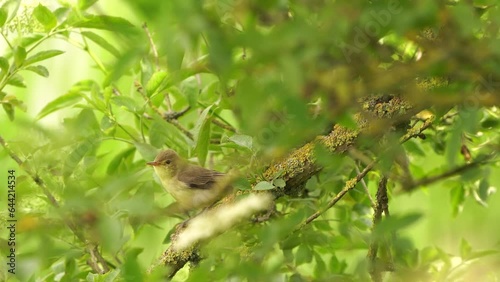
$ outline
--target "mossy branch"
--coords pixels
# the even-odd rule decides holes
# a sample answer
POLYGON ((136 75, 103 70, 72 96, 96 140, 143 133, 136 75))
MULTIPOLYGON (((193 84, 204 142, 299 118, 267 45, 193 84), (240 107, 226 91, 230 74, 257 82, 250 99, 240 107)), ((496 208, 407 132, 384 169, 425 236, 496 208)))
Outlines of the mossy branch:
MULTIPOLYGON (((377 124, 378 129, 381 123, 391 126, 406 120, 420 110, 411 107, 407 102, 396 96, 373 96, 360 101, 365 112, 357 114, 358 129, 351 130, 336 124, 328 135, 319 136, 313 141, 308 143, 294 151, 284 159, 270 165, 264 173, 265 180, 270 180, 279 171, 281 177, 286 183, 285 188, 273 190, 274 196, 278 197, 296 193, 298 189, 303 189, 305 182, 321 170, 321 166, 317 164, 314 154, 315 146, 321 145, 325 147, 332 153, 340 154, 345 152, 349 147, 353 146, 360 134, 364 131, 371 129, 377 124)), ((179 252, 172 247, 180 231, 178 227, 171 237, 172 243, 164 252, 158 262, 151 267, 150 272, 162 264, 168 268, 168 277, 173 277, 187 262, 200 260, 195 247, 179 252)), ((312 221, 332 206, 371 170, 376 162, 368 166, 353 180, 346 184, 346 188, 331 201, 330 205, 310 217, 309 221, 302 224, 305 225, 312 221)), ((400 139, 407 140, 420 134, 421 131, 430 126, 430 122, 424 124, 419 130, 411 131, 400 139)))

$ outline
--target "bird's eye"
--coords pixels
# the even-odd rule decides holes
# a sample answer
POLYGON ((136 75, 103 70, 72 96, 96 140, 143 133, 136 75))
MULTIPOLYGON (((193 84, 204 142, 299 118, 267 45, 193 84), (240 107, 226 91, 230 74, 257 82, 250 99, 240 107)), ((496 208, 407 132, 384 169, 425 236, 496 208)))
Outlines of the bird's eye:
POLYGON ((171 162, 171 160, 166 160, 165 162, 166 164, 170 164, 171 162))

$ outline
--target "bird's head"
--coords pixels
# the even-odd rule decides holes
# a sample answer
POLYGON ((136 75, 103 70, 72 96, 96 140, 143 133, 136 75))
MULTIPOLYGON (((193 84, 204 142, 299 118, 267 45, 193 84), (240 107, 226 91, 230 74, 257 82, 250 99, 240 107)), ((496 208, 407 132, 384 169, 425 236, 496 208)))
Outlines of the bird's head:
POLYGON ((175 151, 169 149, 161 152, 157 155, 154 161, 148 162, 145 164, 152 166, 155 170, 155 172, 161 177, 159 178, 166 177, 172 177, 176 175, 180 166, 183 164, 183 161, 175 151))

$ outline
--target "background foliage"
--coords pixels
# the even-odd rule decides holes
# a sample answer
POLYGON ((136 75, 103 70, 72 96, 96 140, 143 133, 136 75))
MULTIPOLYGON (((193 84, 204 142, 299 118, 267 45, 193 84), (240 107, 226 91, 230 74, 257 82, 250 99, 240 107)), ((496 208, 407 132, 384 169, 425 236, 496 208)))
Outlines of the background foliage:
MULTIPOLYGON (((157 281, 168 272, 162 268, 149 274, 147 270, 168 246, 172 229, 179 220, 162 215, 162 209, 172 202, 145 165, 162 148, 171 148, 201 165, 222 171, 238 168, 242 176, 235 185, 240 190, 279 190, 288 184, 280 173, 268 175, 265 170, 303 145, 331 131, 334 124, 363 132, 350 151, 334 155, 318 145, 315 159, 323 168, 318 174, 276 200, 276 213, 264 222, 245 222, 206 243, 200 248, 201 262, 190 270, 187 266, 175 275, 174 280, 322 281, 341 280, 351 281, 378 280, 382 274, 387 281, 497 281, 500 277, 499 266, 500 199, 495 189, 500 183, 498 160, 494 154, 499 149, 500 9, 495 1, 333 1, 327 0, 219 1, 215 0, 153 1, 65 1, 37 3, 9 0, 1 2, 0 17, 3 50, 0 59, 0 98, 3 109, 0 118, 2 144, 0 173, 5 180, 8 168, 17 170, 18 263, 16 276, 10 275, 2 262, 1 277, 15 281, 157 281), (373 160, 379 161, 375 168, 332 208, 297 231, 296 227, 312 214, 321 209, 373 160), (384 175, 388 177, 390 218, 386 216, 374 226, 374 209, 379 182, 384 175), (421 126, 424 120, 433 124, 419 136, 399 145, 398 139, 413 126, 421 126), (401 120, 381 119, 357 114, 367 110, 381 113, 396 112, 401 120), (411 112, 382 101, 396 97, 407 101, 411 112), (369 256, 374 241, 379 243, 376 259, 369 256), (375 95, 381 99, 372 105, 363 97, 375 95), (360 119, 369 124, 368 129, 360 125, 360 119), (19 157, 21 165, 11 155, 19 157)), ((2 240, 2 258, 9 251, 2 240)), ((7 218, 5 207, 0 216, 7 218)))

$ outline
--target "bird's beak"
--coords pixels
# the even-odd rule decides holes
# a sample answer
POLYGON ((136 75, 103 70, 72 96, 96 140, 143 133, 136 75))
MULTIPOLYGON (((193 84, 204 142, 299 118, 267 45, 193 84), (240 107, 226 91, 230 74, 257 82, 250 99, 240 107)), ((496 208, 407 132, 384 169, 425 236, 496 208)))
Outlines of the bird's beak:
POLYGON ((160 165, 160 163, 156 161, 150 161, 152 162, 148 162, 145 164, 152 166, 156 166, 160 165))

